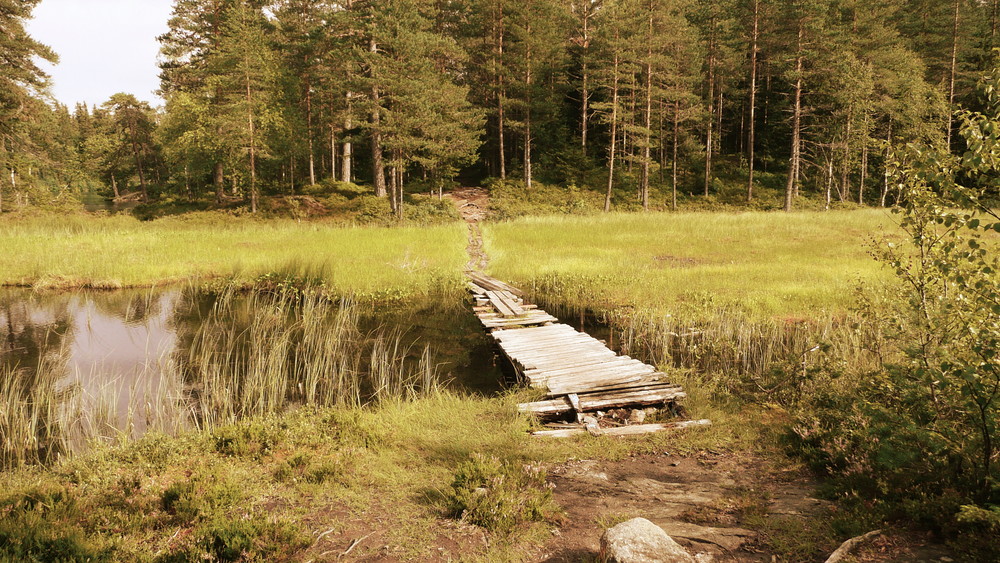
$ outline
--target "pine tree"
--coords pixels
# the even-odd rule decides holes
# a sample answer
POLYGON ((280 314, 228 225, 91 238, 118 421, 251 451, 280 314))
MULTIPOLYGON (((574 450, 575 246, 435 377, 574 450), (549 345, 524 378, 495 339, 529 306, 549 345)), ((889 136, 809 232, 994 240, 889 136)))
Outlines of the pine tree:
MULTIPOLYGON (((17 190, 18 162, 26 144, 30 144, 29 127, 32 117, 33 100, 45 93, 49 79, 38 65, 36 58, 54 63, 58 58, 51 49, 31 38, 24 29, 24 22, 31 17, 32 11, 40 0, 0 0, 0 57, 5 66, 0 74, 0 168, 7 172, 12 190, 17 190)), ((3 181, 0 179, 0 211, 3 211, 3 181)))

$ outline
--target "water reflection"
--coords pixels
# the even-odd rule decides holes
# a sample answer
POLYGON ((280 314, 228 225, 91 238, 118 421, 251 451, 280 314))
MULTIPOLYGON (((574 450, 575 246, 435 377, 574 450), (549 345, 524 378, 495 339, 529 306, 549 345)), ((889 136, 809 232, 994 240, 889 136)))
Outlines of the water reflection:
POLYGON ((406 396, 448 380, 452 386, 484 392, 496 390, 501 376, 492 364, 491 348, 474 319, 459 303, 431 302, 384 309, 350 307, 300 295, 206 293, 188 288, 183 289, 55 294, 40 294, 18 290, 0 290, 0 403, 7 415, 0 417, 5 463, 19 460, 12 449, 34 450, 40 459, 78 448, 94 437, 116 439, 136 437, 152 429, 171 432, 193 425, 211 425, 304 403, 327 405, 360 403, 390 395, 406 396))

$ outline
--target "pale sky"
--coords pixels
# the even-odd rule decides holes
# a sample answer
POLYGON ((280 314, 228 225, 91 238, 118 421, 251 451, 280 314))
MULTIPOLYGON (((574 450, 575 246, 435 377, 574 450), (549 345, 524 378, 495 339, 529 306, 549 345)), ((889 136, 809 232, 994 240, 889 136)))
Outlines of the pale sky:
POLYGON ((158 106, 163 103, 154 93, 159 87, 157 60, 159 45, 155 38, 166 31, 173 0, 42 0, 33 12, 34 18, 26 23, 28 32, 34 39, 51 47, 60 57, 60 64, 46 70, 52 78, 54 98, 72 109, 76 102, 85 102, 90 106, 102 104, 114 93, 125 92, 158 106))

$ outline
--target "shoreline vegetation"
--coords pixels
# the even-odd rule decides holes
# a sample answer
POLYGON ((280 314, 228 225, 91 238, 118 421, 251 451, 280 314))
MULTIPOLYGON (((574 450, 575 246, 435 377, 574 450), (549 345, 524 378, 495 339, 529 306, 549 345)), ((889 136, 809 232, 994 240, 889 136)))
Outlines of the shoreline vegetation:
MULTIPOLYGON (((444 525, 450 541, 469 542, 455 555, 482 561, 531 559, 562 519, 545 484, 544 469, 576 458, 613 460, 660 451, 694 454, 707 450, 757 457, 766 467, 788 465, 804 471, 788 429, 801 422, 802 407, 833 391, 848 394, 880 360, 871 351, 883 338, 850 303, 858 282, 881 288, 890 279, 866 253, 866 241, 881 237, 893 225, 884 210, 782 213, 763 212, 536 216, 482 224, 491 273, 520 284, 569 318, 582 314, 607 323, 615 347, 653 362, 689 389, 689 415, 714 420, 713 428, 627 440, 538 441, 527 436, 533 422, 515 412, 531 392, 522 390, 489 397, 441 390, 434 383, 428 360, 371 403, 333 400, 227 416, 208 426, 188 425, 172 436, 154 432, 136 441, 111 433, 97 440, 91 450, 43 465, 24 465, 3 472, 8 484, 0 501, 0 533, 9 557, 156 561, 308 559, 322 554, 322 533, 351 538, 362 520, 380 520, 380 542, 401 559, 424 559, 444 525)), ((118 216, 0 218, 0 244, 12 250, 0 257, 0 282, 31 279, 36 290, 70 290, 38 273, 50 271, 67 280, 122 280, 121 285, 152 285, 187 268, 202 274, 186 283, 277 294, 321 295, 384 306, 435 296, 460 300, 467 231, 463 223, 421 227, 340 226, 283 220, 237 220, 202 213, 146 222, 118 216), (227 259, 225 248, 249 244, 260 252, 251 259, 227 259), (85 260, 84 249, 118 259, 93 264, 85 260)), ((889 504, 868 505, 830 494, 844 503, 817 535, 772 528, 760 518, 762 548, 793 561, 819 557, 839 542, 899 516, 889 504)), ((274 353, 261 359, 260 389, 275 388, 274 353)), ((317 351, 342 345, 317 333, 317 351)), ((401 368, 385 342, 383 366, 401 368)), ((224 362, 207 342, 206 365, 224 362)))
POLYGON ((249 284, 283 280, 320 286, 334 293, 353 296, 358 301, 400 298, 459 287, 461 268, 466 259, 464 251, 465 231, 460 225, 396 227, 335 226, 313 222, 242 219, 215 213, 197 213, 144 222, 128 216, 54 215, 0 220, 0 238, 4 251, 0 259, 0 285, 26 287, 39 290, 114 289, 157 286, 183 282, 202 283, 221 280, 226 284, 249 284))

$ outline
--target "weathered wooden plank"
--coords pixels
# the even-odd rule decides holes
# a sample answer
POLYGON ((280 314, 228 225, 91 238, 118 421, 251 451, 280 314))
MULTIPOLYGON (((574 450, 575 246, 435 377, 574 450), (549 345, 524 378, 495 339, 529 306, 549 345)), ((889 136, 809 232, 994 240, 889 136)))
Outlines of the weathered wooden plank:
POLYGON ((481 295, 485 295, 487 290, 484 288, 471 281, 467 283, 471 292, 477 296, 481 295))
POLYGON ((519 302, 520 300, 514 295, 508 291, 495 291, 495 297, 505 306, 511 310, 516 314, 522 314, 523 310, 519 302))
POLYGON ((541 310, 534 310, 520 316, 516 316, 505 317, 501 319, 479 319, 486 325, 486 321, 511 321, 507 323, 513 326, 517 326, 517 321, 525 321, 532 322, 540 319, 544 319, 548 322, 557 322, 558 319, 541 310))
POLYGON ((481 272, 473 271, 468 271, 467 274, 476 284, 484 288, 492 290, 505 290, 517 295, 524 295, 520 290, 501 281, 491 277, 481 272))
POLYGON ((544 338, 555 335, 582 334, 567 325, 561 324, 554 324, 549 326, 543 327, 519 329, 511 329, 494 332, 493 337, 497 340, 503 342, 513 342, 530 341, 535 339, 544 338))
POLYGON ((529 370, 541 371, 553 369, 557 369, 561 366, 570 367, 577 367, 597 364, 608 361, 608 359, 616 357, 613 351, 606 350, 585 351, 587 352, 576 351, 571 355, 564 355, 545 357, 541 357, 533 356, 515 359, 522 369, 529 370))
POLYGON ((583 374, 615 370, 615 369, 640 366, 648 367, 651 372, 656 370, 640 361, 626 356, 616 356, 611 359, 607 360, 596 365, 582 366, 571 366, 563 368, 540 370, 526 370, 526 375, 545 377, 571 376, 577 374, 583 374))
MULTIPOLYGON (((636 425, 600 429, 599 434, 606 436, 620 436, 637 435, 668 430, 676 430, 689 428, 711 426, 711 421, 706 419, 668 423, 636 425)), ((531 435, 546 437, 569 437, 588 434, 588 430, 583 427, 573 427, 564 429, 535 431, 531 435)))
POLYGON ((533 414, 539 416, 551 416, 563 414, 573 411, 582 412, 590 412, 625 407, 656 405, 685 398, 686 394, 679 385, 663 385, 659 387, 642 387, 634 390, 628 389, 604 393, 576 394, 578 405, 575 407, 565 397, 519 404, 518 408, 521 412, 533 414))
POLYGON ((634 383, 639 382, 639 376, 632 374, 616 374, 612 375, 604 375, 599 378, 589 379, 579 379, 571 381, 561 381, 557 382, 549 381, 545 382, 544 387, 548 389, 547 397, 553 397, 573 393, 591 393, 601 388, 602 384, 608 385, 612 384, 625 386, 624 385, 634 383))
POLYGON ((497 311, 497 312, 506 317, 516 316, 513 310, 510 309, 502 300, 497 297, 497 293, 493 291, 487 291, 486 295, 489 299, 491 304, 497 311))
POLYGON ((526 351, 539 354, 555 352, 567 349, 579 348, 608 349, 603 344, 591 338, 572 335, 564 335, 564 336, 541 339, 534 341, 512 342, 503 342, 499 344, 503 349, 513 352, 517 352, 526 351))
POLYGON ((485 328, 505 328, 536 325, 558 321, 558 319, 543 312, 526 316, 498 319, 480 319, 485 328))

